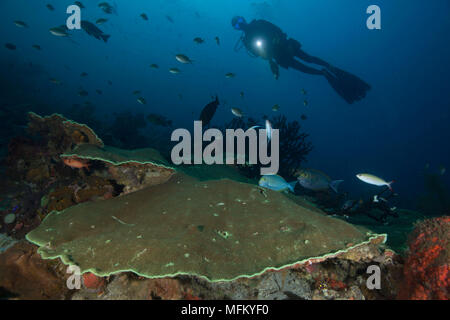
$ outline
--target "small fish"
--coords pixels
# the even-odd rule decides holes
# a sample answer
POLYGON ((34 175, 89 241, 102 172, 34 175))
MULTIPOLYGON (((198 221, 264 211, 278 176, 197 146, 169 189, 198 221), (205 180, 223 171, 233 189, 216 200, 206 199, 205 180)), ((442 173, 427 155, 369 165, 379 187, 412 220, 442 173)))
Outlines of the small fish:
POLYGON ((307 189, 315 191, 326 191, 331 188, 334 192, 338 193, 338 187, 344 180, 333 180, 324 173, 318 170, 310 169, 298 169, 294 174, 299 182, 301 186, 307 189))
POLYGON ((102 91, 99 89, 98 90, 97 88, 96 93, 100 95, 102 94, 102 91))
POLYGON ((111 14, 116 11, 115 10, 110 4, 106 2, 101 2, 103 3, 98 4, 98 8, 99 6, 104 12, 108 14, 111 14))
POLYGON ((140 16, 143 20, 148 21, 149 20, 147 15, 144 13, 143 12, 140 16))
POLYGON ((143 97, 139 97, 137 100, 137 102, 143 105, 147 104, 146 103, 146 101, 143 97))
POLYGON ((47 4, 46 6, 50 11, 54 11, 55 10, 53 6, 51 4, 47 4))
POLYGON ((177 61, 181 62, 179 63, 188 64, 192 64, 193 62, 190 58, 183 54, 177 54, 175 57, 177 61))
POLYGON ((36 45, 32 45, 32 49, 33 48, 37 50, 41 50, 41 47, 39 45, 35 44, 36 45))
POLYGON ((303 95, 307 95, 307 91, 306 90, 302 88, 301 91, 301 92, 303 95))
POLYGON ((342 211, 349 211, 351 209, 355 209, 355 206, 359 203, 357 202, 359 201, 350 199, 350 200, 345 201, 341 208, 342 211))
POLYGON ((243 118, 243 113, 241 109, 237 108, 231 108, 231 111, 233 114, 234 115, 241 118, 242 116, 243 118))
POLYGON ((149 66, 153 69, 157 69, 160 67, 156 64, 152 64, 149 66))
POLYGON ((296 185, 298 181, 297 180, 292 182, 288 183, 285 179, 278 175, 264 175, 260 178, 259 182, 259 186, 265 188, 278 192, 285 191, 289 190, 294 193, 295 185, 296 185))
POLYGON ((107 81, 109 85, 112 85, 113 84, 111 80, 109 80, 107 81))
POLYGON ((101 25, 107 22, 109 20, 104 18, 100 18, 96 20, 96 24, 101 25))
POLYGON ((308 101, 306 100, 304 100, 303 103, 305 107, 308 106, 308 101))
POLYGON ((81 77, 85 77, 89 75, 87 74, 89 73, 83 72, 80 74, 81 77))
POLYGON ((198 44, 201 44, 205 42, 204 39, 200 38, 201 37, 197 37, 193 39, 194 42, 198 44))
POLYGON ((61 81, 57 79, 53 78, 51 78, 49 79, 51 83, 59 85, 61 84, 61 81))
POLYGON ((440 175, 444 175, 446 172, 446 167, 442 165, 439 167, 439 171, 440 175))
POLYGON ((240 93, 240 96, 243 100, 244 98, 244 93, 242 90, 240 93))
POLYGON ((272 111, 276 112, 279 111, 280 107, 278 104, 276 104, 272 107, 272 111))
POLYGON ((307 116, 304 114, 303 113, 300 117, 301 120, 307 120, 307 116))
POLYGON ((215 40, 218 46, 220 46, 220 39, 217 35, 215 38, 215 40))
POLYGON ((78 6, 80 9, 84 9, 86 7, 79 1, 75 1, 74 4, 78 6))
POLYGON ((361 173, 363 174, 357 174, 356 177, 362 181, 369 184, 377 186, 387 186, 392 192, 392 188, 391 186, 395 181, 395 180, 388 182, 387 182, 383 179, 371 174, 365 173, 361 173))
POLYGON ((106 43, 110 37, 110 35, 106 34, 92 23, 88 21, 84 20, 82 20, 81 23, 81 28, 89 35, 99 40, 103 40, 106 43))
POLYGON ((209 124, 215 114, 216 110, 220 103, 219 102, 218 96, 216 96, 214 101, 211 102, 206 105, 203 109, 200 115, 200 121, 202 121, 204 126, 210 125, 209 124))
POLYGON ((28 28, 28 26, 25 22, 17 20, 15 22, 14 20, 14 24, 18 27, 23 28, 28 28))
POLYGON ((177 68, 170 68, 169 71, 170 73, 175 74, 179 74, 181 71, 177 68))
POLYGON ((166 15, 166 18, 169 22, 174 23, 174 21, 170 16, 166 15))
POLYGON ((178 96, 181 101, 183 99, 183 95, 180 93, 179 92, 178 96))
POLYGON ((80 91, 79 89, 78 95, 83 97, 88 96, 88 92, 86 90, 82 89, 80 91))
POLYGON ((13 44, 9 43, 7 43, 5 44, 5 48, 6 48, 10 50, 16 50, 17 47, 13 44))
POLYGON ((89 163, 84 161, 72 158, 63 158, 62 160, 64 164, 72 168, 78 169, 82 169, 83 168, 89 169, 89 163))
POLYGON ((60 26, 58 27, 54 27, 49 29, 49 32, 54 35, 57 36, 61 37, 65 37, 69 36, 68 32, 67 31, 67 27, 65 26, 60 26))
POLYGON ((233 73, 226 73, 225 76, 227 79, 234 78, 235 76, 235 74, 233 73))
POLYGON ((134 92, 133 90, 133 95, 138 95, 142 92, 139 90, 135 90, 134 92))

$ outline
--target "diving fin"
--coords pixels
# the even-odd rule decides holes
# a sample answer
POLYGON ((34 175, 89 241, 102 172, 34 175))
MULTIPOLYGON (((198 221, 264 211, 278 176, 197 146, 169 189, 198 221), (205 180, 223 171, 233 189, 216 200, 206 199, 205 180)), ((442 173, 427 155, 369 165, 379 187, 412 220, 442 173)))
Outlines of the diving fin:
POLYGON ((350 104, 351 104, 362 99, 366 96, 367 91, 371 90, 371 86, 358 77, 352 74, 338 68, 330 66, 328 69, 325 69, 324 74, 327 80, 336 92, 345 100, 350 104))

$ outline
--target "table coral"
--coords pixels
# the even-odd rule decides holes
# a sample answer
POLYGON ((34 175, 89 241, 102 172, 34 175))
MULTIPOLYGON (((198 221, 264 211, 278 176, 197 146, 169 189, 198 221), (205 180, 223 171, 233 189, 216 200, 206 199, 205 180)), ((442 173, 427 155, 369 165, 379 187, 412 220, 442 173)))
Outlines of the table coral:
POLYGON ((266 197, 262 196, 257 186, 228 180, 203 181, 178 173, 169 182, 105 201, 88 202, 48 215, 39 227, 28 234, 26 239, 40 246, 39 253, 46 259, 61 258, 65 264, 76 264, 85 272, 91 272, 99 276, 105 276, 126 271, 130 271, 147 278, 162 278, 185 274, 197 276, 213 281, 228 281, 242 277, 253 277, 270 269, 277 270, 315 258, 320 260, 351 250, 379 236, 368 234, 343 221, 329 217, 299 206, 281 194, 268 190, 266 197))

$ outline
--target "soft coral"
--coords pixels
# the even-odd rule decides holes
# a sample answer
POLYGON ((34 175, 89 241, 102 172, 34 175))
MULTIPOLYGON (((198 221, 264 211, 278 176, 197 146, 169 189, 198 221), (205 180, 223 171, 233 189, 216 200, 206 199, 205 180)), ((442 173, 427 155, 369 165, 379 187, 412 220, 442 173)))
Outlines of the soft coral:
POLYGON ((409 253, 406 259, 403 272, 405 277, 403 285, 398 296, 399 299, 406 299, 423 300, 434 299, 445 300, 449 299, 450 280, 449 277, 449 258, 450 216, 445 216, 437 218, 425 220, 418 224, 410 236, 409 247, 409 253))

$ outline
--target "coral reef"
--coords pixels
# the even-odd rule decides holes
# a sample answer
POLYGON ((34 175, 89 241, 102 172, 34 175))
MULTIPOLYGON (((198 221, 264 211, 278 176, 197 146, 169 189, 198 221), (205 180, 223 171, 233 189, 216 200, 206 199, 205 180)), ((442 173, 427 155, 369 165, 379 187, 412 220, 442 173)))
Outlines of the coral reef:
POLYGON ((114 186, 109 180, 94 176, 88 176, 82 182, 76 183, 66 186, 62 186, 51 191, 45 198, 43 203, 41 203, 41 208, 45 210, 46 214, 52 211, 61 211, 76 204, 94 200, 108 199, 116 195, 114 186))
POLYGON ((106 282, 105 278, 101 277, 99 277, 93 274, 88 272, 83 274, 83 283, 85 287, 85 288, 89 289, 98 290, 102 289, 106 284, 106 282))
POLYGON ((31 183, 40 185, 42 187, 57 176, 64 176, 66 172, 59 158, 60 154, 72 150, 75 146, 86 143, 103 146, 103 142, 90 128, 85 125, 68 120, 64 117, 58 114, 54 114, 46 117, 42 117, 32 112, 28 113, 29 121, 27 129, 32 138, 19 137, 12 140, 9 145, 8 156, 6 163, 8 167, 8 174, 16 180, 24 180, 31 183))
MULTIPOLYGON (((17 271, 19 266, 32 262, 33 268, 38 265, 40 269, 50 273, 53 286, 40 293, 51 294, 51 298, 89 299, 113 300, 120 299, 157 299, 172 300, 183 299, 188 300, 211 299, 258 299, 262 300, 307 299, 319 300, 332 299, 392 299, 397 294, 392 285, 399 282, 396 278, 382 279, 382 290, 368 290, 365 283, 367 278, 366 270, 369 265, 376 264, 380 266, 383 275, 391 277, 397 273, 399 265, 395 263, 395 253, 380 247, 378 241, 357 248, 348 256, 343 255, 333 258, 287 268, 277 271, 272 270, 258 276, 227 281, 212 282, 193 276, 177 276, 172 278, 150 279, 138 276, 133 273, 122 273, 108 277, 99 277, 89 272, 83 274, 83 285, 80 290, 67 290, 65 284, 69 275, 64 272, 65 267, 57 261, 41 259, 30 244, 19 243, 6 255, 0 257, 6 259, 18 258, 16 263, 10 263, 0 268, 1 275, 17 271), (32 259, 19 259, 20 252, 26 256, 33 255, 32 259)), ((47 297, 39 294, 38 289, 31 292, 27 288, 39 288, 44 284, 41 277, 30 277, 26 270, 21 270, 17 276, 24 277, 28 282, 20 281, 21 286, 17 287, 0 278, 0 286, 5 285, 11 296, 19 299, 28 298, 42 299, 47 297)), ((43 276, 49 276, 45 272, 43 276)))
POLYGON ((47 140, 50 153, 53 148, 65 151, 70 150, 75 146, 83 143, 94 144, 99 146, 103 146, 102 140, 86 125, 69 120, 59 114, 53 114, 49 116, 43 117, 31 112, 27 115, 29 116, 28 131, 34 135, 39 135, 43 137, 47 140), (59 141, 59 145, 55 143, 59 141))
MULTIPOLYGON (((108 146, 88 127, 55 114, 44 118, 29 112, 28 132, 33 136, 15 138, 10 142, 7 162, 10 174, 0 187, 0 296, 8 298, 31 299, 346 299, 448 299, 448 257, 449 217, 422 222, 413 232, 404 266, 402 258, 385 248, 384 228, 373 229, 378 235, 326 215, 306 197, 280 194, 269 190, 263 193, 248 177, 259 175, 258 168, 243 166, 180 166, 175 171, 159 152, 153 149, 124 150, 108 146), (78 291, 67 290, 67 265, 77 265, 81 267, 84 286, 78 291), (381 290, 369 290, 365 284, 367 267, 374 264, 381 268, 382 286, 381 290), (83 166, 69 165, 68 159, 81 162, 83 166), (28 233, 27 238, 40 248, 21 240, 28 233)), ((288 178, 303 162, 311 147, 299 124, 287 122, 284 116, 271 119, 273 127, 280 129, 285 141, 280 150, 282 175, 288 178)), ((445 193, 435 179, 429 178, 429 187, 445 205, 445 193)), ((259 123, 255 120, 234 119, 229 128, 247 128, 259 123)), ((116 121, 115 135, 127 134, 123 124, 116 121)), ((403 222, 392 226, 402 232, 411 226, 403 222)), ((139 136, 138 130, 132 129, 126 139, 139 136)), ((121 118, 140 122, 139 117, 125 115, 121 118)))
POLYGON ((65 275, 65 271, 66 267, 57 261, 50 263, 41 259, 38 253, 36 253, 37 248, 31 244, 24 241, 21 241, 0 255, 0 287, 7 291, 12 297, 18 297, 22 299, 63 299, 69 291, 66 286, 65 275))
POLYGON ((404 264, 404 279, 403 286, 398 296, 399 299, 427 300, 432 299, 446 300, 450 299, 450 268, 449 264, 450 258, 450 216, 437 217, 439 218, 428 219, 420 222, 410 236, 409 245, 409 251, 404 264))
POLYGON ((251 299, 266 300, 307 299, 317 300, 346 299, 356 300, 373 299, 392 299, 397 295, 397 288, 392 285, 397 284, 401 269, 392 251, 381 249, 379 244, 373 243, 361 247, 347 257, 341 256, 314 263, 286 268, 279 271, 268 271, 261 275, 249 278, 242 278, 230 281, 211 282, 207 280, 193 276, 177 276, 172 278, 148 279, 129 273, 122 273, 111 277, 101 295, 96 294, 90 290, 80 290, 73 295, 71 299, 154 299, 175 300, 179 299, 192 300, 206 299, 210 300, 225 299, 251 299), (376 264, 381 268, 383 277, 381 290, 367 290, 366 281, 368 276, 366 272, 368 266, 376 264), (365 255, 370 252, 369 256, 365 255))
POLYGON ((83 272, 91 272, 99 276, 106 276, 125 271, 130 271, 149 278, 162 278, 179 274, 195 275, 214 281, 254 276, 269 269, 283 268, 316 257, 327 258, 353 249, 377 236, 367 234, 340 220, 331 218, 301 207, 276 192, 268 191, 263 195, 257 186, 228 180, 201 181, 179 173, 166 183, 105 201, 88 202, 48 215, 39 227, 28 234, 26 239, 40 246, 39 252, 45 259, 61 258, 65 264, 77 264, 83 272))
POLYGON ((109 199, 123 193, 127 193, 167 181, 174 171, 157 151, 152 149, 124 150, 104 146, 102 141, 88 126, 71 121, 59 114, 42 117, 34 113, 28 113, 29 121, 27 130, 30 135, 26 137, 18 137, 11 140, 6 161, 8 175, 1 187, 3 195, 10 194, 14 199, 4 209, 0 208, 0 216, 2 220, 14 210, 16 224, 0 224, 0 231, 19 239, 36 226, 53 210, 60 211, 76 204, 91 200, 109 199), (22 190, 14 193, 15 188, 22 190))
POLYGON ((60 155, 61 159, 79 159, 99 162, 106 167, 107 172, 97 173, 106 177, 110 180, 114 180, 116 184, 123 186, 123 194, 125 194, 139 190, 149 186, 157 185, 166 182, 172 176, 175 171, 158 151, 150 148, 131 150, 124 150, 108 146, 100 147, 93 145, 85 144, 76 147, 72 152, 60 155))

